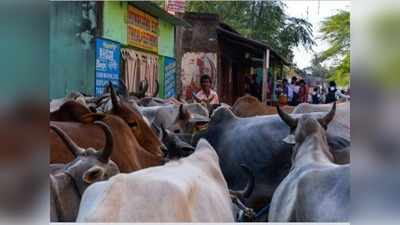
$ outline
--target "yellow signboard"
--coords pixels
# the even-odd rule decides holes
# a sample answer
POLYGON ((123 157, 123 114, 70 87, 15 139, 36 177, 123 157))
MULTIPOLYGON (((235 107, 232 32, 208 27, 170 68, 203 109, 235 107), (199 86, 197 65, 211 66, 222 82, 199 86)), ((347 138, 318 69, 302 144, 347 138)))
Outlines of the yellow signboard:
POLYGON ((158 49, 158 43, 159 23, 158 19, 130 5, 128 7, 128 44, 136 47, 157 53, 158 49))

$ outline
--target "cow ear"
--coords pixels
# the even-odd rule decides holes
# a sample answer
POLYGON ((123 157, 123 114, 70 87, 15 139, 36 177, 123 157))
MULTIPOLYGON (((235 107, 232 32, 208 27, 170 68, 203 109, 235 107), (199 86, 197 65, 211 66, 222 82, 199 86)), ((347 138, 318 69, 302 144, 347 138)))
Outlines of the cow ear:
POLYGON ((104 180, 105 176, 105 170, 101 167, 98 166, 94 166, 91 168, 83 174, 83 179, 87 184, 91 184, 98 181, 104 180))
POLYGON ((96 121, 103 120, 106 115, 107 114, 101 113, 89 113, 84 115, 79 118, 79 122, 86 123, 94 123, 94 121, 96 121))
POLYGON ((288 144, 292 145, 296 144, 295 138, 293 134, 289 134, 288 136, 283 139, 284 142, 288 144))
POLYGON ((179 116, 177 116, 181 119, 188 120, 190 119, 190 113, 182 103, 179 107, 179 116))

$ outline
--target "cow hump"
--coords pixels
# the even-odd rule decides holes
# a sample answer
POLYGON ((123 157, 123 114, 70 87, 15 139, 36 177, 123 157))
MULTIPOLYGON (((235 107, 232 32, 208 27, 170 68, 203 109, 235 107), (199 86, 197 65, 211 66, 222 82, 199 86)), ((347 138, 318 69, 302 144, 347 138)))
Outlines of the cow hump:
POLYGON ((229 108, 225 107, 220 107, 216 109, 211 117, 211 122, 213 123, 217 123, 221 122, 230 121, 238 119, 229 108))

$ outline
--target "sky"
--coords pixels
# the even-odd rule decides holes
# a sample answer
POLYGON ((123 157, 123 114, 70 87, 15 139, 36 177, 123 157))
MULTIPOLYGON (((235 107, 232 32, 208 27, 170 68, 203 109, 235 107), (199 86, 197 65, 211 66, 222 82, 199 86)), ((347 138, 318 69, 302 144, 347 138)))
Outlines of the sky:
POLYGON ((328 43, 317 38, 322 35, 318 32, 321 24, 321 21, 325 18, 335 14, 339 10, 350 10, 350 1, 339 0, 333 1, 329 1, 323 0, 319 1, 315 0, 304 1, 290 0, 285 0, 283 1, 286 5, 286 14, 290 16, 303 18, 310 22, 313 26, 313 33, 316 44, 313 48, 313 51, 307 51, 302 47, 298 47, 294 49, 294 61, 300 69, 302 69, 311 65, 311 60, 313 56, 314 52, 321 52, 329 47, 328 43))

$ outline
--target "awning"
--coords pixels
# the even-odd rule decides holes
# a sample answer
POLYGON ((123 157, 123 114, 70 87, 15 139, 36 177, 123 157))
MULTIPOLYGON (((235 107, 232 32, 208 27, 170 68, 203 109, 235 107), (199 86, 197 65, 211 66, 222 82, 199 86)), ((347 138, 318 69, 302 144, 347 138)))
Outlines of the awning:
POLYGON ((233 32, 224 28, 218 25, 217 30, 217 34, 223 36, 224 36, 237 41, 236 43, 254 50, 259 51, 264 51, 267 49, 269 49, 271 53, 272 54, 279 59, 282 63, 286 65, 290 65, 290 64, 285 58, 281 56, 269 46, 266 43, 252 39, 241 36, 239 33, 233 32))

